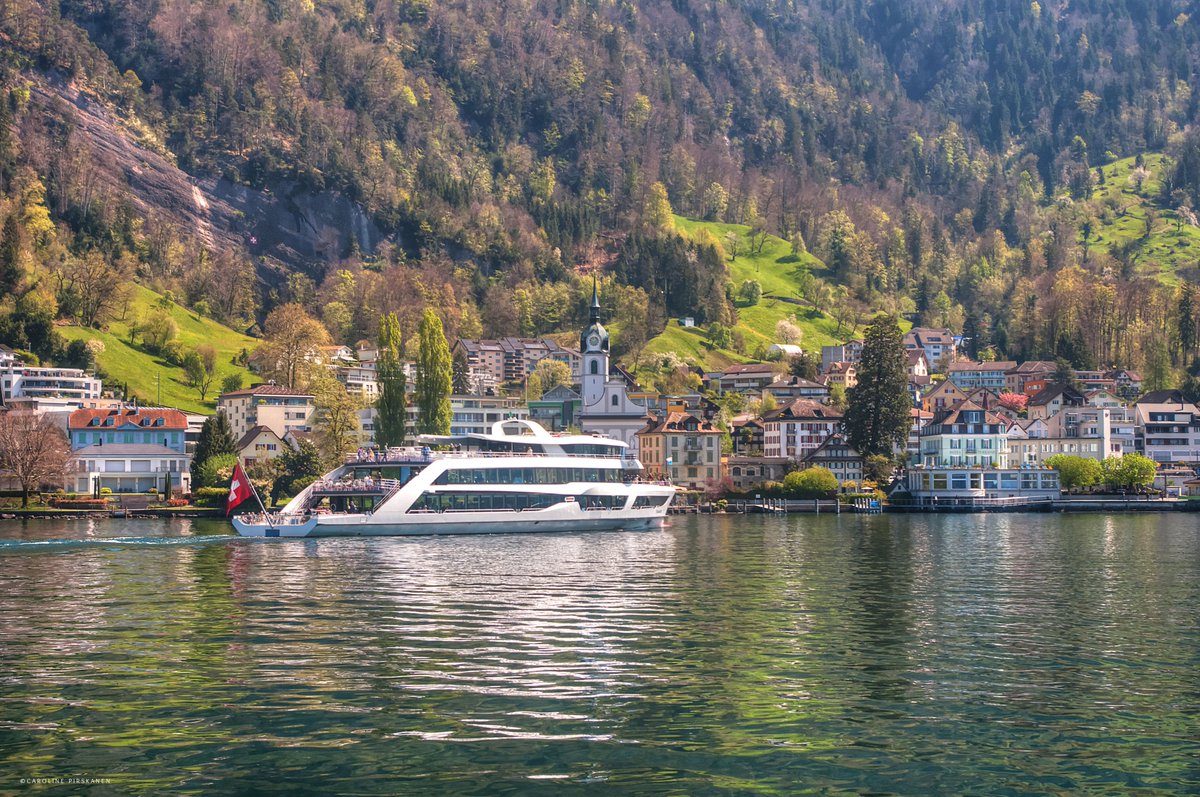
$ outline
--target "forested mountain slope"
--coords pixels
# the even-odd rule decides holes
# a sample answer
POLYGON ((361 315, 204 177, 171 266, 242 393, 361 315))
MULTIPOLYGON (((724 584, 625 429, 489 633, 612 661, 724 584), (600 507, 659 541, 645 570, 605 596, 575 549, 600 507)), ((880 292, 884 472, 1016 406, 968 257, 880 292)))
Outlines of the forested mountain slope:
MULTIPOLYGON (((582 318, 578 273, 600 268, 623 352, 635 351, 673 315, 692 314, 704 325, 736 323, 731 244, 712 235, 678 239, 671 213, 772 233, 826 265, 813 274, 851 314, 890 308, 925 323, 947 323, 1006 356, 1063 356, 1080 364, 1187 363, 1195 352, 1178 286, 1161 284, 1153 247, 1103 247, 1093 233, 1105 225, 1099 167, 1148 151, 1162 151, 1148 201, 1166 225, 1186 218, 1200 195, 1200 145, 1187 126, 1197 118, 1196 73, 1200 56, 1194 2, 891 0, 496 2, 473 0, 241 0, 217 5, 188 0, 9 0, 0 16, 5 98, 0 161, 5 217, 15 218, 11 299, 0 334, 49 314, 99 324, 77 308, 70 275, 89 257, 104 257, 120 280, 135 278, 238 328, 281 301, 305 303, 339 341, 371 336, 380 311, 397 310, 409 332, 424 303, 441 306, 451 334, 538 334, 568 328, 582 318), (147 175, 172 175, 169 190, 149 191, 147 175)), ((1175 261, 1164 271, 1189 276, 1193 268, 1175 261)))

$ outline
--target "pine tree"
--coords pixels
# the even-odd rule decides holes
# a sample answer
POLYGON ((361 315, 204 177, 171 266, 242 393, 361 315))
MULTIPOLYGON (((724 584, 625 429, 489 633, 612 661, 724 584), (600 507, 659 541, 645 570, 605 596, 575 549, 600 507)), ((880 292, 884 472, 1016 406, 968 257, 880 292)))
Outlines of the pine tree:
POLYGON ((3 231, 0 235, 0 295, 13 295, 20 280, 20 228, 16 213, 11 213, 5 221, 3 231))
POLYGON ((469 364, 464 350, 460 349, 453 354, 452 373, 452 383, 454 395, 468 395, 472 393, 469 364))
POLYGON ((380 351, 379 355, 378 376, 380 387, 380 394, 376 404, 377 417, 375 428, 375 442, 384 447, 403 445, 406 435, 407 407, 407 389, 405 372, 402 358, 403 346, 399 322, 395 312, 381 316, 378 343, 380 351))
MULTIPOLYGON (((205 420, 201 429, 194 452, 192 463, 192 472, 194 477, 198 477, 202 465, 211 458, 218 456, 236 454, 237 448, 227 419, 224 413, 219 412, 205 420)), ((203 484, 197 484, 197 479, 193 478, 193 487, 207 486, 203 484)))
POLYGON ((867 327, 859 365, 857 385, 847 391, 848 405, 844 420, 847 441, 862 455, 892 455, 894 447, 904 444, 910 432, 912 406, 907 389, 907 358, 898 319, 895 315, 880 315, 867 327))
POLYGON ((1178 307, 1178 324, 1179 342, 1185 363, 1195 351, 1197 340, 1196 329, 1197 325, 1196 320, 1195 295, 1193 286, 1186 281, 1181 285, 1178 307))
POLYGON ((418 408, 417 431, 421 434, 445 435, 450 433, 452 415, 450 397, 452 386, 452 369, 449 348, 440 319, 434 309, 426 308, 419 329, 419 347, 415 391, 418 408))

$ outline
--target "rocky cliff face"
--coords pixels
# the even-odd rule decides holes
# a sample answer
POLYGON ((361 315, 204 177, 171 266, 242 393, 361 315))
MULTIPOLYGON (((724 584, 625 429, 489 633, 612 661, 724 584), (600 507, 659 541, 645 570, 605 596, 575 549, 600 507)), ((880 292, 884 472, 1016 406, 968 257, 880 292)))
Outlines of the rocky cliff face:
POLYGON ((328 262, 344 257, 356 246, 363 254, 372 254, 385 237, 361 207, 336 191, 307 192, 294 185, 281 184, 266 192, 213 177, 186 174, 169 157, 144 146, 127 124, 114 111, 65 82, 42 79, 30 85, 31 103, 51 114, 70 117, 74 128, 73 142, 88 147, 99 178, 117 192, 126 194, 141 213, 161 212, 210 248, 241 251, 254 257, 261 281, 273 284, 282 272, 301 270, 314 275, 322 275, 328 262))

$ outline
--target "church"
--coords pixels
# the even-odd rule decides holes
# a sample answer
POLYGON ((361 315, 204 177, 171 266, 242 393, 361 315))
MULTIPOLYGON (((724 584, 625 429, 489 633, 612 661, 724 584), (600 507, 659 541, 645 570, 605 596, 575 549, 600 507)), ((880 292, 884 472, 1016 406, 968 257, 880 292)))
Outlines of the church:
POLYGON ((594 279, 590 324, 581 334, 580 349, 582 356, 580 427, 584 433, 602 434, 627 443, 635 456, 639 452, 637 433, 645 427, 651 416, 646 404, 630 396, 628 381, 619 373, 610 373, 610 341, 608 332, 600 322, 600 307, 597 284, 594 279))

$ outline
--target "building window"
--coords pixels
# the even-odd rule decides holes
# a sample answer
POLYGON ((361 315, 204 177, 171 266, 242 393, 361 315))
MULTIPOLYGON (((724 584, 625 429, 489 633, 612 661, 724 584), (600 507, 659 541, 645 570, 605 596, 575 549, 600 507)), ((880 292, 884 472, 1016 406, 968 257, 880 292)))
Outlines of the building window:
POLYGON ((598 361, 593 359, 590 364, 590 374, 594 375, 598 375, 598 361))
POLYGON ((619 405, 619 396, 614 394, 611 398, 611 403, 614 407, 619 405))

